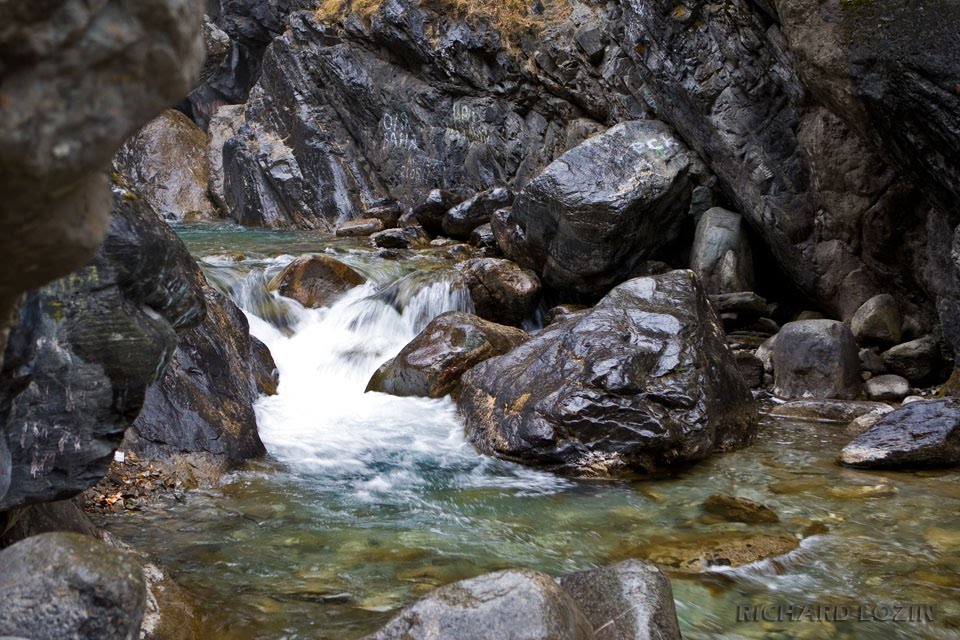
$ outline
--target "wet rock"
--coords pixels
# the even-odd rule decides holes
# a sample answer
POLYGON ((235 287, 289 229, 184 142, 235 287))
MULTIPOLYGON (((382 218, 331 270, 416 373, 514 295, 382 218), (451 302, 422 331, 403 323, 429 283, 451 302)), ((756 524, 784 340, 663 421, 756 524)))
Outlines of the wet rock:
POLYGON ((912 393, 909 382, 905 379, 899 376, 893 375, 883 375, 867 380, 864 385, 864 391, 869 399, 875 401, 882 401, 899 402, 912 393))
POLYGON ((338 297, 347 291, 364 283, 365 279, 350 267, 335 259, 325 255, 310 255, 297 258, 274 278, 270 284, 270 289, 277 289, 281 295, 293 299, 308 308, 316 308, 329 305, 338 297))
POLYGON ((751 524, 776 523, 780 521, 776 513, 768 507, 760 503, 741 497, 725 495, 711 495, 702 505, 704 510, 708 513, 719 516, 728 521, 751 524))
POLYGON ((215 205, 223 212, 228 212, 228 207, 225 195, 223 158, 223 149, 226 141, 236 135, 243 123, 244 105, 225 105, 218 108, 211 119, 208 128, 209 140, 208 155, 209 194, 215 205))
POLYGON ((591 625, 580 611, 571 596, 548 575, 528 570, 513 570, 494 573, 440 587, 404 610, 379 631, 370 636, 368 640, 428 640, 436 638, 456 638, 460 640, 483 640, 490 638, 509 640, 590 640, 594 637, 591 625))
POLYGON ((872 427, 848 444, 841 453, 841 460, 844 465, 861 468, 914 468, 952 466, 960 464, 960 401, 948 399, 935 401, 911 403, 885 416, 872 427))
POLYGON ((759 318, 769 312, 769 304, 764 298, 753 292, 746 291, 742 292, 725 293, 710 295, 711 302, 719 314, 732 313, 745 318, 759 318))
POLYGON ((572 597, 593 627, 595 640, 677 640, 681 638, 671 586, 669 578, 654 565, 634 560, 629 560, 610 566, 560 577, 560 584, 572 597))
POLYGON ((108 237, 93 262, 74 274, 30 293, 19 310, 0 377, 0 415, 11 457, 11 484, 5 496, 0 496, 0 511, 27 504, 67 498, 94 485, 106 472, 124 433, 141 409, 147 389, 159 378, 177 347, 177 331, 192 328, 205 316, 203 292, 195 277, 196 265, 183 243, 144 201, 128 191, 117 189, 108 237))
POLYGON ((861 387, 858 347, 850 330, 840 322, 828 320, 810 320, 787 323, 777 336, 774 354, 775 386, 774 392, 782 398, 853 399, 860 395, 861 387))
POLYGON ((544 319, 545 327, 568 319, 575 314, 579 314, 589 309, 587 305, 573 304, 563 304, 552 308, 548 311, 544 319))
POLYGON ((752 389, 760 388, 763 384, 764 366, 763 362, 752 352, 744 350, 734 350, 734 358, 737 369, 747 386, 752 389))
POLYGON ((941 352, 938 340, 930 335, 895 346, 882 354, 883 360, 886 367, 890 372, 906 378, 912 385, 921 386, 929 382, 941 363, 941 352))
MULTIPOLYGON (((143 408, 124 440, 124 447, 150 459, 163 459, 177 453, 208 452, 233 464, 264 455, 265 450, 258 433, 253 405, 259 396, 257 370, 270 366, 263 363, 265 346, 255 347, 249 334, 249 326, 245 316, 229 299, 208 287, 205 291, 207 317, 196 327, 182 332, 171 362, 158 382, 147 390, 143 408)), ((261 371, 260 378, 274 387, 273 375, 261 371)))
POLYGON ((279 374, 276 364, 268 347, 254 336, 250 335, 252 373, 255 387, 259 393, 266 395, 276 395, 279 383, 279 374))
POLYGON ((456 265, 463 275, 478 316, 491 321, 506 324, 519 324, 532 313, 539 299, 541 287, 540 282, 536 275, 508 260, 493 258, 476 258, 456 265))
POLYGON ((882 417, 894 410, 890 405, 879 405, 877 408, 855 418, 849 423, 846 429, 847 433, 853 436, 857 436, 865 432, 878 422, 882 417))
POLYGON ((143 2, 112 0, 94 5, 62 2, 5 3, 0 40, 0 185, 0 227, 4 229, 0 243, 4 267, 0 272, 0 353, 4 349, 7 330, 19 295, 83 266, 92 258, 110 226, 111 196, 108 180, 101 173, 122 143, 153 116, 186 92, 195 81, 203 60, 202 20, 203 6, 175 0, 150 0, 143 2), (137 34, 133 39, 115 34, 137 34))
POLYGON ((629 469, 652 472, 746 444, 752 436, 757 412, 751 395, 738 374, 715 315, 692 271, 677 271, 661 276, 631 280, 615 289, 590 311, 549 327, 507 355, 481 363, 464 376, 459 405, 466 418, 468 434, 481 451, 504 458, 578 474, 600 474, 629 469))
POLYGON ((493 213, 498 210, 509 206, 513 203, 514 197, 513 193, 507 188, 500 187, 479 193, 448 210, 442 218, 442 232, 453 239, 467 240, 474 229, 484 224, 488 224, 493 213))
POLYGON ((431 235, 436 236, 443 234, 443 220, 448 211, 463 201, 462 197, 454 193, 439 189, 433 189, 428 194, 419 204, 413 208, 413 214, 417 222, 431 235))
POLYGON ((377 202, 367 209, 365 218, 380 220, 386 230, 396 227, 399 222, 403 212, 401 204, 395 200, 389 199, 384 199, 377 202))
POLYGON ((899 493, 896 487, 886 483, 880 483, 873 485, 861 485, 835 486, 828 488, 827 493, 832 497, 844 500, 855 500, 857 501, 866 499, 889 498, 899 493))
POLYGON ((898 344, 901 338, 902 319, 898 302, 891 294, 881 294, 870 299, 861 306, 854 315, 851 321, 851 329, 859 344, 866 346, 874 345, 879 346, 888 346, 898 344))
POLYGON ((777 407, 770 412, 771 416, 809 421, 831 423, 847 423, 863 415, 879 409, 889 408, 885 404, 877 402, 828 400, 817 401, 807 400, 787 402, 777 407))
POLYGON ((599 296, 631 275, 634 268, 676 238, 688 209, 692 187, 689 174, 692 157, 682 142, 673 136, 668 127, 657 121, 633 121, 620 124, 569 151, 548 167, 519 193, 509 216, 515 226, 524 232, 500 247, 508 257, 531 261, 548 285, 562 291, 589 296, 599 296))
POLYGON ((529 339, 529 335, 519 329, 495 324, 470 314, 459 312, 448 312, 437 317, 394 358, 386 363, 375 373, 367 387, 366 391, 377 391, 402 396, 442 397, 453 392, 465 372, 486 359, 506 353, 529 339))
POLYGON ((754 280, 752 254, 740 214, 716 207, 705 212, 698 223, 690 260, 690 267, 701 279, 708 294, 721 294, 753 290, 754 280))
POLYGON ((430 245, 428 239, 421 227, 408 226, 401 229, 388 229, 375 233, 370 237, 373 244, 377 247, 391 249, 412 249, 423 248, 430 245))
POLYGON ((684 573, 697 573, 707 571, 716 567, 738 567, 767 558, 786 554, 800 546, 797 539, 785 536, 732 532, 730 533, 677 535, 661 541, 653 541, 637 550, 642 557, 666 569, 684 573))
POLYGON ((776 336, 772 336, 764 341, 755 351, 755 355, 762 364, 765 374, 774 374, 774 353, 776 336))
POLYGON ((479 226, 472 231, 470 235, 469 242, 473 246, 483 250, 492 257, 500 252, 490 222, 479 226))
POLYGON ((882 358, 875 348, 865 348, 860 350, 859 354, 861 370, 871 373, 873 375, 883 375, 887 370, 882 358))
POLYGON ((146 590, 143 573, 134 561, 124 554, 91 537, 72 533, 49 533, 32 537, 0 552, 0 635, 30 638, 56 638, 66 640, 132 640, 138 637, 144 613, 146 590))
POLYGON ((361 237, 370 236, 385 229, 384 224, 381 220, 374 218, 365 218, 342 223, 336 230, 336 237, 361 237))
POLYGON ((127 182, 164 218, 175 222, 216 218, 216 212, 208 194, 210 181, 208 159, 208 139, 206 134, 184 115, 178 111, 168 109, 144 127, 119 150, 113 163, 127 182))

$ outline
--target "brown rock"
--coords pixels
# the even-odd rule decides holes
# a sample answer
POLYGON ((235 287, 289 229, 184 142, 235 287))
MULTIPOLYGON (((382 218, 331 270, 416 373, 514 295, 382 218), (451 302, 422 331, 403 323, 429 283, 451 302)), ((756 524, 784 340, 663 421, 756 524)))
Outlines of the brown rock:
POLYGON ((704 511, 721 517, 725 520, 750 524, 767 523, 776 523, 780 521, 778 515, 768 507, 760 503, 745 498, 726 495, 711 495, 703 504, 704 511))
POLYGON ((678 536, 653 541, 637 550, 641 557, 669 570, 687 573, 702 572, 714 567, 736 567, 752 563, 766 558, 785 554, 797 548, 799 542, 791 537, 785 536, 743 533, 723 533, 717 534, 678 536))
POLYGON ((296 300, 306 307, 315 308, 327 305, 340 295, 351 289, 364 283, 365 279, 350 267, 335 259, 324 255, 314 255, 297 258, 273 279, 269 287, 278 290, 281 295, 296 300))

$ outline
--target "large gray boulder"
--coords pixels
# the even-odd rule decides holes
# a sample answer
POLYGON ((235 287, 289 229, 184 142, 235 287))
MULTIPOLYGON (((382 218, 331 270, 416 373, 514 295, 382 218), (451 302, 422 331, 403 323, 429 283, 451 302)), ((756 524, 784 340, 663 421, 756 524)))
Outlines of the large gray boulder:
POLYGON ((842 322, 829 320, 806 320, 787 323, 777 335, 773 352, 773 363, 775 375, 775 394, 786 399, 796 399, 805 398, 854 400, 860 395, 861 387, 859 352, 852 333, 842 322))
POLYGON ((953 399, 910 403, 884 416, 869 429, 860 435, 843 449, 841 456, 842 464, 853 467, 885 469, 954 466, 960 464, 960 401, 953 399))
POLYGON ((146 600, 146 586, 143 574, 136 562, 124 553, 88 536, 71 533, 48 533, 29 538, 0 552, 0 636, 13 636, 32 639, 83 640, 136 640, 140 635, 146 600))
POLYGON ((181 112, 170 109, 146 125, 123 145, 115 157, 114 165, 132 188, 152 206, 166 220, 176 222, 211 219, 216 217, 216 211, 208 195, 209 181, 208 136, 181 112))
POLYGON ((11 456, 11 483, 5 495, 0 495, 0 511, 27 504, 67 498, 94 485, 106 473, 124 433, 140 411, 148 388, 157 381, 177 347, 177 331, 193 327, 203 319, 206 309, 195 263, 183 243, 144 201, 129 191, 117 189, 109 235, 94 260, 78 272, 30 293, 20 307, 0 376, 0 422, 11 456))
POLYGON ((915 386, 921 386, 930 382, 942 364, 942 359, 939 341, 934 336, 928 336, 894 346, 882 354, 883 362, 885 366, 890 372, 902 376, 915 386))
POLYGON ((529 339, 529 335, 522 330, 489 322, 471 314, 460 312, 448 312, 437 317, 395 357, 380 367, 371 379, 366 390, 382 392, 400 396, 444 397, 454 391, 465 372, 486 359, 506 353, 529 339))
POLYGON ((670 580, 665 573, 652 564, 635 560, 628 560, 614 565, 560 577, 560 584, 572 597, 592 625, 595 640, 677 640, 681 638, 670 580))
POLYGON ((689 174, 693 157, 682 142, 661 121, 626 121, 590 139, 557 159, 519 192, 510 216, 518 237, 500 245, 506 255, 539 271, 547 285, 566 292, 598 297, 628 277, 639 263, 650 258, 676 238, 689 207, 692 182, 689 174))
POLYGON ((511 570, 484 575, 439 588, 405 609, 367 640, 489 640, 495 638, 499 640, 591 640, 595 637, 590 624, 578 608, 573 598, 548 575, 528 570, 511 570))
POLYGON ((0 7, 0 165, 0 227, 4 229, 0 243, 5 267, 0 272, 0 352, 18 294, 73 271, 91 259, 110 225, 111 195, 108 182, 101 172, 123 141, 164 108, 186 93, 195 81, 203 61, 202 4, 173 0, 109 0, 90 4, 79 0, 53 0, 46 2, 4 2, 0 7))
POLYGON ((902 332, 902 318, 897 300, 891 294, 881 294, 870 299, 861 306, 851 319, 851 329, 859 344, 863 346, 891 346, 900 343, 902 332))
POLYGON ((701 279, 707 292, 712 295, 733 293, 753 290, 754 280, 752 252, 746 234, 745 224, 741 215, 718 207, 714 207, 705 212, 698 223, 690 258, 690 267, 701 279))
POLYGON ((746 444, 754 433, 757 408, 737 369, 717 317, 693 272, 676 271, 659 276, 631 280, 615 288, 594 308, 554 324, 508 354, 482 362, 463 377, 459 405, 466 419, 468 434, 481 451, 504 458, 576 474, 602 474, 622 470, 653 472, 746 444))

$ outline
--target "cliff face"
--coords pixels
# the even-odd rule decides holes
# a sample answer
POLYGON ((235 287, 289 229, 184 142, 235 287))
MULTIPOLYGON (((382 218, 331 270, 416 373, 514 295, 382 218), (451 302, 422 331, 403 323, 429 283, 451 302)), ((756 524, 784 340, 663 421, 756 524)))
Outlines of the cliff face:
POLYGON ((617 122, 652 117, 668 123, 702 159, 695 201, 725 205, 740 212, 794 286, 831 315, 848 320, 863 302, 881 292, 895 294, 917 335, 928 333, 956 310, 956 280, 947 245, 956 221, 957 107, 960 67, 949 53, 955 50, 957 7, 941 1, 932 11, 883 1, 857 3, 784 0, 775 3, 636 0, 590 4, 573 1, 570 12, 533 19, 537 30, 503 36, 480 15, 464 18, 436 3, 387 0, 364 18, 349 13, 329 25, 312 12, 292 12, 285 32, 266 49, 260 76, 222 149, 225 171, 225 200, 235 220, 255 226, 324 228, 363 215, 370 205, 387 196, 413 207, 434 186, 470 194, 504 184, 518 191, 559 155, 617 122))

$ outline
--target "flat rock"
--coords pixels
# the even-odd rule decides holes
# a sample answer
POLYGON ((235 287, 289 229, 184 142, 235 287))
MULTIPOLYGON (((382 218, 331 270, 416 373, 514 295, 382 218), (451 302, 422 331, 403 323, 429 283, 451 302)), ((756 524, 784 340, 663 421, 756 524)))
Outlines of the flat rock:
POLYGON ((719 516, 728 521, 751 524, 766 523, 776 523, 781 520, 772 509, 760 503, 741 497, 725 495, 712 495, 702 505, 704 510, 708 513, 719 516))
POLYGON ((336 230, 335 235, 338 237, 367 237, 384 230, 385 226, 382 220, 375 218, 363 218, 343 223, 336 230))
POLYGON ((888 405, 879 402, 859 401, 825 400, 820 401, 810 400, 801 400, 786 403, 778 406, 770 412, 771 416, 782 418, 790 418, 814 422, 837 423, 847 423, 867 413, 888 408, 888 405))
POLYGON ((799 547, 798 539, 787 536, 732 532, 728 533, 694 534, 678 535, 649 543, 638 550, 642 557, 666 569, 686 573, 697 573, 707 571, 716 567, 738 567, 767 558, 785 554, 799 547))
POLYGON ((848 444, 841 453, 841 460, 844 465, 861 468, 916 468, 954 466, 960 463, 960 400, 946 399, 933 401, 911 403, 885 416, 872 427, 848 444))

